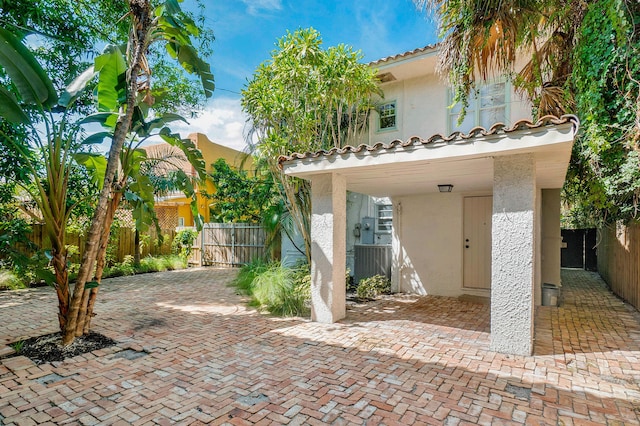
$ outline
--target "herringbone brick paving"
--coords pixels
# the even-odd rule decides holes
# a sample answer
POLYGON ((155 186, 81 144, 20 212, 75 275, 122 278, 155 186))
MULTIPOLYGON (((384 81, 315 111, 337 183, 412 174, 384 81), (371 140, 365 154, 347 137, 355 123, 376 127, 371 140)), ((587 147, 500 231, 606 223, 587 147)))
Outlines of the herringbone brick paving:
MULTIPOLYGON (((36 366, 23 357, 7 358, 0 363, 0 424, 33 425, 37 424, 128 425, 210 424, 371 425, 445 424, 614 425, 640 424, 640 320, 638 314, 611 294, 596 274, 573 270, 563 270, 564 304, 560 307, 537 307, 535 355, 530 357, 506 356, 489 351, 489 305, 443 297, 394 296, 365 304, 349 304, 348 319, 332 325, 314 323, 302 318, 282 319, 260 314, 246 307, 245 300, 225 285, 236 275, 234 270, 198 269, 105 280, 98 301, 94 330, 117 340, 119 345, 56 363, 36 366)), ((0 344, 56 331, 55 296, 50 288, 0 293, 0 344)))

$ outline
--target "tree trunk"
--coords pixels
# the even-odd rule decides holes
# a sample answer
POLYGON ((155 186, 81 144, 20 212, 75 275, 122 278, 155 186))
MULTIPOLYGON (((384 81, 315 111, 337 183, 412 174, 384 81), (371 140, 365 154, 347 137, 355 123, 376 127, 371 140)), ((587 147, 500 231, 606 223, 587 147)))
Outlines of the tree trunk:
POLYGON ((53 257, 52 262, 54 267, 54 271, 56 279, 55 288, 58 300, 58 319, 61 332, 64 331, 67 316, 69 308, 70 299, 68 275, 68 271, 66 261, 66 256, 62 253, 56 250, 53 250, 53 257))
POLYGON ((133 19, 133 25, 132 32, 129 37, 130 41, 135 40, 135 44, 127 73, 128 83, 127 102, 125 112, 118 120, 110 149, 104 182, 88 235, 82 262, 73 293, 64 329, 62 343, 65 347, 75 340, 81 304, 84 299, 85 285, 89 278, 98 254, 101 237, 104 229, 109 200, 112 192, 115 174, 118 168, 120 154, 126 137, 130 129, 136 101, 137 89, 137 78, 142 68, 142 64, 149 42, 149 30, 152 24, 151 15, 151 8, 149 0, 129 0, 129 6, 133 19))
POLYGON ((140 234, 138 229, 135 229, 135 234, 134 243, 135 247, 134 252, 134 264, 136 267, 141 265, 140 264, 141 257, 140 238, 140 234))
MULTIPOLYGON (((98 254, 96 260, 96 267, 93 280, 100 284, 105 265, 106 254, 108 246, 111 226, 117 209, 118 209, 122 196, 122 192, 115 192, 110 202, 105 220, 105 224, 102 232, 98 254)), ((89 332, 90 328, 91 320, 94 315, 93 310, 99 289, 99 286, 88 289, 84 289, 79 311, 75 335, 80 336, 89 332)), ((124 185, 121 180, 119 187, 124 185)))

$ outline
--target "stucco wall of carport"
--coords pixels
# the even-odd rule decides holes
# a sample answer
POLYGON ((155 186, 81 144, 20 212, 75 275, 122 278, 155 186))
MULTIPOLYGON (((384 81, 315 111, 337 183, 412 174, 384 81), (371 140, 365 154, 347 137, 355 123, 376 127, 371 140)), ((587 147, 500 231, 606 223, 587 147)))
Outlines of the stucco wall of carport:
POLYGON ((392 283, 395 291, 425 295, 457 296, 462 294, 462 254, 463 195, 454 193, 436 193, 415 196, 399 197, 393 199, 394 206, 393 249, 394 257, 392 275, 392 283))
MULTIPOLYGON (((461 194, 453 192, 401 197, 394 198, 393 253, 392 287, 394 291, 424 295, 458 296, 463 294, 490 295, 487 291, 463 288, 463 196, 491 195, 488 193, 461 194)), ((538 261, 535 270, 535 286, 534 299, 536 306, 541 304, 541 288, 543 281, 560 285, 560 190, 556 189, 538 190, 536 209, 542 213, 537 215, 536 232, 536 257, 538 261)))

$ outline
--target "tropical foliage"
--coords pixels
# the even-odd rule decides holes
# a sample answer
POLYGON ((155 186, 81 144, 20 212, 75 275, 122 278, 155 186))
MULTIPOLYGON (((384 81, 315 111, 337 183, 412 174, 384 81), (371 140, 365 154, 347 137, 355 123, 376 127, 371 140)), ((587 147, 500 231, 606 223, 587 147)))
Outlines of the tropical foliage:
MULTIPOLYGON (((28 49, 9 31, 0 28, 0 63, 16 90, 17 96, 3 87, 0 91, 0 115, 17 130, 1 132, 3 145, 17 153, 27 166, 29 180, 35 190, 27 187, 41 212, 52 246, 51 255, 56 277, 49 277, 58 294, 60 327, 63 332, 63 344, 69 344, 78 335, 88 332, 101 272, 95 281, 89 281, 96 260, 104 256, 109 227, 119 200, 126 193, 123 189, 128 175, 139 170, 143 154, 134 147, 123 148, 129 134, 143 139, 156 130, 167 141, 178 145, 197 162, 194 149, 174 135, 164 125, 175 118, 145 119, 155 99, 148 54, 153 43, 163 41, 167 51, 185 70, 199 77, 206 95, 210 95, 213 89, 213 77, 206 62, 201 59, 192 45, 192 36, 198 36, 199 30, 192 19, 181 11, 178 0, 168 0, 153 6, 149 0, 128 0, 128 16, 130 20, 129 42, 126 50, 110 45, 95 60, 93 65, 72 82, 59 97, 51 80, 28 49), (90 165, 102 187, 88 234, 86 247, 74 290, 70 292, 66 260, 65 229, 74 206, 67 204, 70 172, 76 159, 90 165), (79 123, 70 118, 76 101, 85 87, 95 80, 98 113, 79 123), (96 155, 77 155, 81 146, 99 142, 106 138, 112 139, 108 160, 101 162, 96 155), (81 124, 97 121, 110 130, 84 138, 81 124), (36 126, 44 127, 44 132, 39 132, 36 126), (26 140, 17 134, 30 136, 26 140)), ((139 181, 128 183, 138 187, 129 194, 147 194, 139 205, 153 198, 148 181, 139 177, 139 181)), ((128 201, 135 203, 137 199, 132 195, 128 201)))
MULTIPOLYGON (((22 0, 0 1, 0 25, 14 34, 35 40, 33 52, 49 76, 58 91, 63 90, 70 80, 89 66, 105 44, 120 45, 128 36, 130 27, 128 19, 122 19, 129 11, 128 2, 107 0, 80 1, 76 0, 22 0)), ((205 98, 199 84, 182 69, 172 64, 163 45, 151 45, 148 54, 154 66, 153 78, 156 83, 152 89, 156 103, 153 108, 161 112, 189 112, 203 103, 205 98)), ((211 44, 214 38, 212 30, 203 28, 204 17, 202 13, 204 5, 202 0, 190 0, 198 6, 200 13, 183 12, 197 25, 197 47, 200 54, 208 55, 211 51, 211 44)), ((92 102, 88 92, 78 100, 80 110, 90 111, 92 102)))
POLYGON ((249 116, 253 131, 248 140, 255 141, 254 154, 265 162, 276 180, 286 200, 291 219, 304 238, 307 256, 310 252, 310 182, 284 175, 278 166, 278 157, 293 152, 305 152, 344 146, 355 141, 359 132, 366 127, 372 104, 372 96, 380 93, 375 80, 375 73, 367 65, 359 63, 362 54, 344 45, 323 49, 320 35, 315 29, 300 29, 279 39, 270 59, 260 65, 242 93, 242 106, 249 116))
POLYGON ((172 253, 181 257, 186 261, 191 254, 195 241, 198 236, 198 232, 194 230, 189 229, 185 229, 178 232, 174 238, 171 245, 172 253))
POLYGON ((221 157, 212 166, 211 178, 216 189, 215 193, 211 195, 212 200, 211 209, 211 216, 215 221, 224 223, 239 222, 259 223, 272 214, 280 200, 278 191, 271 174, 262 170, 250 174, 247 170, 233 168, 221 157))
POLYGON ((576 110, 579 115, 583 131, 575 146, 572 164, 564 193, 571 208, 568 218, 574 226, 620 220, 626 221, 639 218, 640 200, 640 102, 640 38, 637 31, 640 20, 640 5, 636 2, 628 2, 620 0, 600 0, 591 3, 580 28, 579 41, 574 52, 574 59, 571 79, 576 101, 576 110))
POLYGON ((469 92, 474 89, 478 80, 485 80, 496 74, 511 73, 516 88, 531 101, 538 116, 550 114, 559 116, 573 110, 573 100, 566 84, 571 72, 573 48, 577 41, 576 33, 586 10, 587 2, 539 0, 517 0, 511 1, 477 0, 447 1, 439 0, 415 0, 416 4, 437 14, 442 40, 438 67, 448 78, 455 90, 454 102, 461 102, 465 108, 469 92), (524 63, 515 68, 518 57, 524 58, 524 63))

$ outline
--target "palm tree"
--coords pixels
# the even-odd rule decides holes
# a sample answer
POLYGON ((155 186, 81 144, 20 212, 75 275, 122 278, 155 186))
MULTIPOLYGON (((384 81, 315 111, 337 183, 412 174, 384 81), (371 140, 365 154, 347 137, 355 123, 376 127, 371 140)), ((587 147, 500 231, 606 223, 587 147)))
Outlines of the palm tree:
POLYGON ((567 83, 572 71, 572 51, 577 42, 577 34, 588 7, 587 1, 511 0, 464 0, 455 2, 440 0, 415 0, 416 5, 436 14, 442 39, 438 68, 443 74, 447 75, 455 90, 454 100, 466 106, 467 96, 479 80, 485 80, 495 74, 511 74, 516 89, 530 100, 538 116, 550 114, 559 116, 574 110, 574 103, 567 83), (519 68, 517 62, 520 57, 524 58, 525 64, 519 68))

